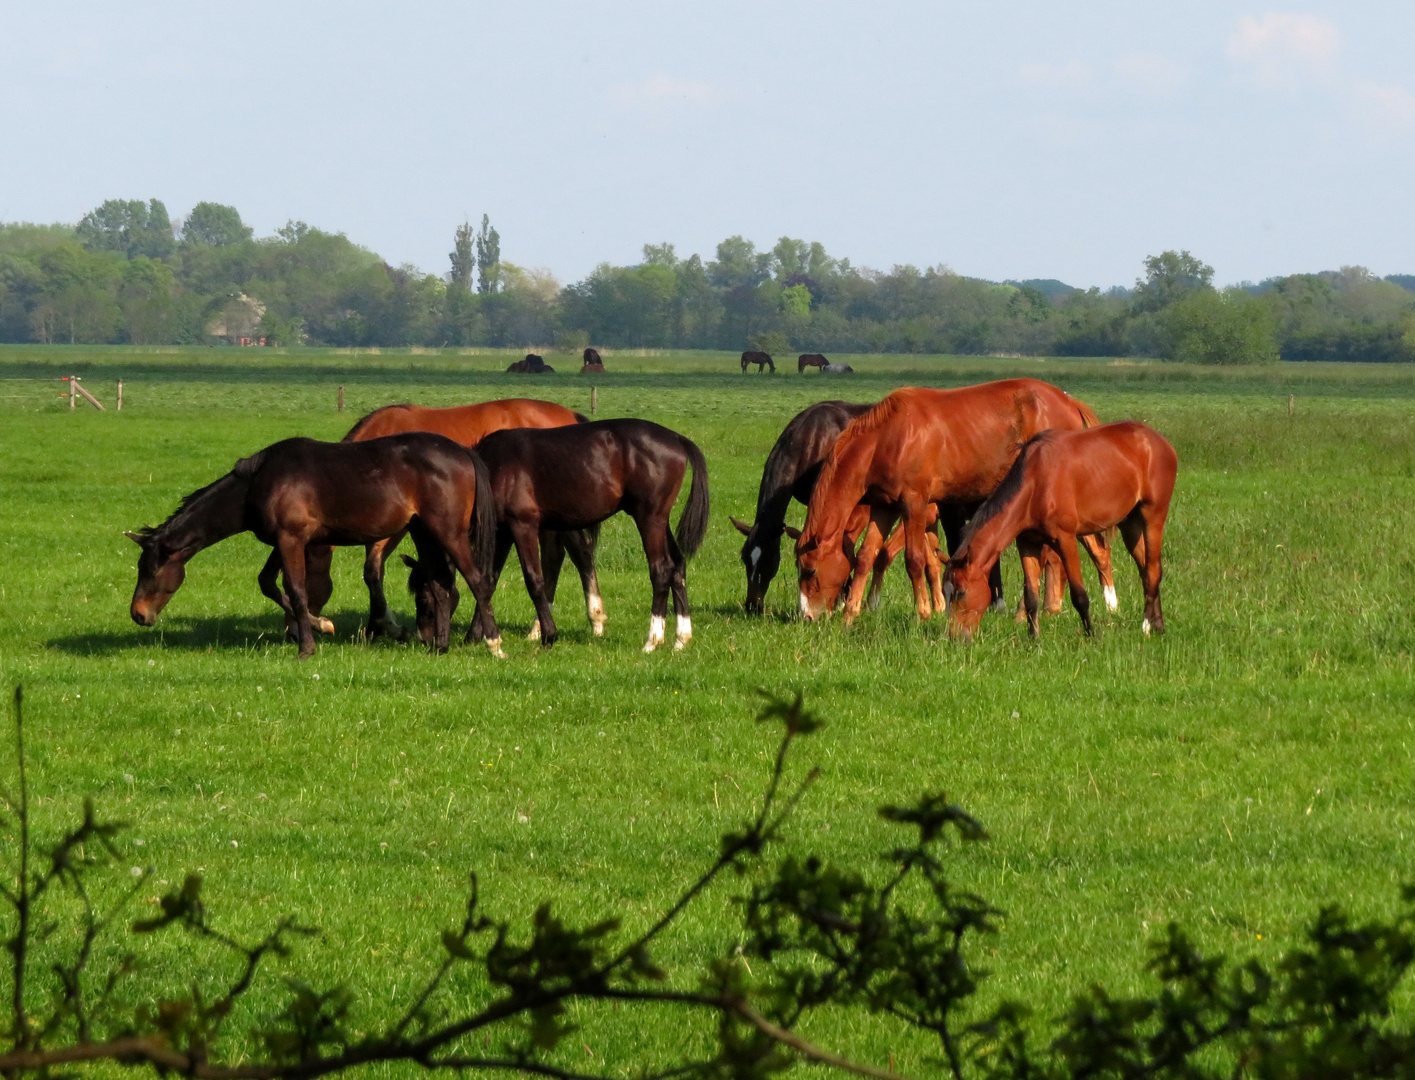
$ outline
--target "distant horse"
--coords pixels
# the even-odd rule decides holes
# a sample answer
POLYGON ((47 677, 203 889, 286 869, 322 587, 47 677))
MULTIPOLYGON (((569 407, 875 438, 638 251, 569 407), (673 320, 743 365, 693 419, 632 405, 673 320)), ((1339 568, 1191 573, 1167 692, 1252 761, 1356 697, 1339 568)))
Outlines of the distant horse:
MULTIPOLYGON (((345 436, 343 442, 359 442, 399 432, 424 431, 443 435, 467 447, 474 447, 485 435, 498 430, 523 427, 548 428, 587 422, 588 418, 562 406, 541 400, 516 398, 453 407, 435 408, 406 404, 388 405, 361 417, 345 436)), ((383 584, 386 562, 401 540, 401 533, 368 545, 363 576, 370 595, 369 633, 373 636, 386 635, 400 640, 407 635, 388 610, 383 584)), ((605 617, 594 565, 597 532, 568 535, 562 542, 581 578, 590 618, 597 634, 602 633, 605 617)), ((316 620, 316 627, 332 634, 334 625, 319 615, 332 593, 330 570, 333 550, 327 545, 314 545, 306 557, 310 609, 316 620)), ((265 571, 272 573, 278 564, 278 553, 273 553, 265 571)))
POLYGON ((595 373, 604 373, 604 367, 600 355, 596 349, 587 347, 583 353, 583 364, 580 374, 595 373))
MULTIPOLYGON (((366 544, 409 531, 428 574, 444 589, 452 586, 454 565, 480 602, 486 602, 486 635, 491 652, 500 656, 500 638, 490 606, 492 595, 489 571, 495 536, 495 513, 487 469, 477 454, 438 434, 408 433, 360 443, 327 443, 305 438, 286 439, 238 462, 229 474, 187 496, 163 525, 125 534, 142 548, 130 614, 137 624, 149 627, 185 578, 185 565, 198 551, 248 529, 277 552, 259 576, 263 593, 283 608, 293 625, 302 659, 315 652, 306 582, 307 546, 366 544), (283 569, 289 595, 280 590, 276 578, 283 569)), ((432 644, 446 649, 450 611, 432 644)))
POLYGON ((764 352, 758 351, 743 351, 741 358, 741 371, 745 374, 749 364, 757 364, 758 374, 762 374, 763 368, 769 368, 772 374, 776 370, 771 356, 764 352))
POLYGON ((506 372, 511 373, 530 373, 535 374, 554 373, 554 368, 546 364, 541 356, 534 354, 527 354, 523 360, 514 362, 507 367, 506 372))
POLYGON ((980 582, 1002 550, 1015 539, 1022 554, 1025 581, 1024 596, 1031 637, 1038 637, 1037 601, 1038 561, 1043 544, 1059 552, 1069 581, 1071 598, 1087 634, 1092 633, 1088 599, 1081 576, 1077 545, 1077 534, 1096 534, 1117 525, 1138 567, 1145 596, 1144 633, 1164 631, 1159 589, 1162 575, 1161 544, 1177 471, 1177 456, 1171 444, 1145 424, 1126 420, 1083 431, 1045 431, 1026 443, 1001 484, 974 516, 961 545, 947 563, 944 590, 950 604, 950 632, 971 638, 986 602, 980 582))
MULTIPOLYGON (((1023 441, 1048 428, 1075 429, 1099 424, 1093 411, 1054 386, 1032 379, 1015 379, 950 390, 906 388, 894 392, 866 414, 852 421, 838 438, 819 475, 796 551, 802 616, 811 619, 831 608, 853 565, 842 548, 843 534, 859 502, 870 504, 873 518, 854 564, 871 563, 897 520, 903 520, 906 568, 914 587, 916 610, 926 620, 935 607, 942 608, 941 565, 924 542, 933 504, 960 509, 966 514, 983 502, 1005 475, 1023 441)), ((1101 539, 1088 541, 1104 582, 1110 583, 1108 554, 1101 539)), ((858 614, 864 583, 857 577, 846 605, 847 618, 858 614)))
POLYGON ((851 366, 845 363, 829 363, 821 367, 821 374, 851 374, 854 370, 851 366))
MULTIPOLYGON (((558 638, 537 543, 545 530, 563 531, 593 527, 619 511, 628 513, 637 524, 648 563, 652 592, 650 629, 643 651, 652 652, 664 641, 668 597, 671 590, 677 619, 675 650, 685 647, 693 635, 685 579, 686 562, 698 549, 707 529, 710 498, 706 462, 699 448, 687 438, 659 425, 640 419, 615 419, 546 430, 506 430, 485 438, 477 448, 487 464, 499 522, 492 574, 493 585, 512 543, 520 556, 527 588, 535 605, 544 646, 550 647, 558 638), (693 471, 691 487, 675 536, 669 530, 669 517, 689 466, 693 471)), ((420 611, 436 599, 426 595, 415 575, 410 580, 420 611)), ((472 640, 491 631, 481 620, 480 607, 467 636, 472 640)))
POLYGON ((807 367, 825 368, 829 363, 825 356, 821 354, 801 354, 798 358, 798 374, 803 373, 807 367))

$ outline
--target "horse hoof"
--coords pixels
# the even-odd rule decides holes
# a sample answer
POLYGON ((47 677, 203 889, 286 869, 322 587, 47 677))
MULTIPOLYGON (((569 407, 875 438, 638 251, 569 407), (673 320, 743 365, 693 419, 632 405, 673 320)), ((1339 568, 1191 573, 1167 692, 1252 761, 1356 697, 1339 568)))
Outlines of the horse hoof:
POLYGON ((1147 637, 1151 636, 1152 625, 1149 619, 1145 618, 1142 622, 1142 633, 1147 637))
POLYGON ((603 621, 597 621, 592 624, 592 631, 594 636, 599 637, 604 636, 606 623, 603 621))
POLYGON ((507 659, 506 655, 501 648, 501 640, 499 637, 494 639, 488 638, 486 641, 489 651, 494 658, 501 659, 507 659))
POLYGON ((316 617, 313 621, 314 628, 328 635, 334 635, 336 632, 335 626, 331 620, 325 617, 316 617))
POLYGON ((691 619, 687 616, 678 616, 674 649, 679 652, 691 641, 692 635, 691 619))
POLYGON ((527 635, 527 641, 534 642, 541 641, 542 637, 541 624, 538 618, 534 623, 527 635))
POLYGON ((299 650, 297 655, 297 659, 304 660, 314 656, 317 650, 313 645, 312 645, 307 648, 302 646, 299 650))
POLYGON ((999 597, 990 603, 989 610, 995 613, 1005 613, 1007 609, 1007 605, 1004 599, 999 597))
POLYGON ((652 653, 665 639, 665 617, 654 615, 651 619, 649 634, 643 649, 644 653, 652 653))
POLYGON ((1115 587, 1112 585, 1106 585, 1103 590, 1105 605, 1108 611, 1113 612, 1118 611, 1118 599, 1115 587))

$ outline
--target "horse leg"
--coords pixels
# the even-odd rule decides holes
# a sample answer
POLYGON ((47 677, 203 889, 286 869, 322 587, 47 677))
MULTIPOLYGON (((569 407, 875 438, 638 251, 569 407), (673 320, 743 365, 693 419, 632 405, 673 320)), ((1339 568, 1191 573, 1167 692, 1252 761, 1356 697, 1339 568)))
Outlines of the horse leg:
POLYGON ((287 534, 280 534, 278 544, 299 644, 298 659, 306 659, 316 652, 307 600, 305 569, 305 544, 303 538, 287 534))
POLYGON ((867 581, 866 567, 874 568, 881 557, 885 537, 894 523, 894 517, 887 511, 867 511, 863 517, 863 524, 856 516, 863 508, 857 507, 847 527, 845 542, 853 560, 854 568, 844 605, 843 617, 847 626, 857 617, 862 609, 867 581), (855 540, 863 532, 863 539, 857 551, 855 548, 855 540), (850 530, 850 526, 854 526, 854 536, 850 530))
POLYGON ((1053 544, 1059 551, 1069 584, 1071 601, 1080 616, 1085 633, 1089 636, 1094 632, 1089 613, 1089 597, 1085 590, 1080 566, 1077 539, 1074 534, 1064 533, 1054 538, 1053 544))
POLYGON ((540 531, 534 523, 514 522, 510 525, 512 536, 523 571, 523 575, 531 600, 535 606, 541 631, 542 648, 551 648, 559 636, 545 589, 545 579, 540 557, 539 542, 540 531))
POLYGON ((562 538, 566 552, 579 573, 585 597, 587 614, 595 636, 603 636, 606 620, 606 615, 598 585, 595 564, 595 556, 598 534, 598 526, 588 529, 576 530, 563 534, 562 538))
POLYGON ((495 620, 492 602, 493 583, 479 569, 472 555, 466 518, 459 521, 446 521, 420 515, 421 524, 433 536, 443 549, 445 556, 460 573, 473 595, 477 606, 473 629, 480 625, 490 652, 497 659, 506 659, 501 647, 501 636, 495 620))
POLYGON ((331 571, 333 546, 325 544, 317 544, 306 547, 306 576, 308 601, 314 628, 332 636, 336 631, 331 620, 322 616, 321 612, 330 599, 333 589, 331 571))
POLYGON ((1034 540, 1029 540, 1019 537, 1017 543, 1023 574, 1023 589, 1022 602, 1030 637, 1035 640, 1039 637, 1039 582, 1042 571, 1042 560, 1045 547, 1034 540))
POLYGON ((385 560, 405 534, 406 529, 391 537, 367 545, 363 577, 369 592, 370 608, 369 626, 368 630, 371 637, 386 635, 398 641, 406 640, 407 632, 392 616, 388 609, 383 586, 385 560))
POLYGON ((669 531, 667 512, 636 517, 648 566, 652 592, 650 628, 643 651, 651 654, 665 639, 665 628, 669 594, 673 578, 674 562, 669 550, 669 531))
POLYGON ((1084 535, 1080 538, 1095 566, 1103 587, 1104 602, 1107 610, 1113 612, 1118 610, 1118 599, 1115 588, 1109 540, 1105 533, 1084 535))
POLYGON ((1061 612, 1063 604, 1063 578, 1065 573, 1060 554, 1048 546, 1042 553, 1042 566, 1045 579, 1045 592, 1044 609, 1049 614, 1057 614, 1061 612))
POLYGON ((285 630, 287 641, 298 642, 298 636, 295 626, 293 611, 287 593, 280 588, 278 581, 283 563, 278 546, 273 548, 270 555, 258 575, 258 584, 262 593, 280 607, 285 615, 285 630))
POLYGON ((433 534, 415 518, 408 531, 416 547, 419 568, 429 578, 441 586, 448 600, 439 604, 434 616, 433 640, 428 643, 430 651, 435 654, 444 654, 448 652, 450 643, 450 625, 453 612, 450 597, 455 587, 455 573, 444 549, 433 534))
POLYGON ((692 636, 691 614, 686 591, 686 561, 671 532, 665 529, 666 545, 672 566, 669 582, 676 619, 675 651, 684 649, 691 640, 692 636))
MULTIPOLYGON (((547 601, 553 607, 560 572, 563 565, 565 550, 560 534, 550 530, 540 530, 539 535, 539 549, 547 601)), ((527 641, 541 641, 541 625, 538 617, 527 635, 527 641)))
POLYGON ((932 613, 930 590, 930 571, 936 581, 938 569, 930 565, 926 537, 926 515, 917 508, 905 505, 902 527, 905 535, 905 566, 913 587, 917 614, 922 621, 927 621, 932 613))
POLYGON ((1145 600, 1145 612, 1141 630, 1148 636, 1151 632, 1164 633, 1164 624, 1160 599, 1160 584, 1162 576, 1161 549, 1163 532, 1167 514, 1142 504, 1134 509, 1121 523, 1121 531, 1139 569, 1145 600))
MULTIPOLYGON (((498 527, 494 548, 492 577, 489 583, 489 589, 493 594, 497 586, 512 545, 509 531, 504 527, 498 527)), ((493 620, 492 633, 488 634, 483 621, 482 608, 478 599, 474 612, 472 623, 464 639, 465 643, 473 643, 485 640, 490 636, 497 636, 493 620)))

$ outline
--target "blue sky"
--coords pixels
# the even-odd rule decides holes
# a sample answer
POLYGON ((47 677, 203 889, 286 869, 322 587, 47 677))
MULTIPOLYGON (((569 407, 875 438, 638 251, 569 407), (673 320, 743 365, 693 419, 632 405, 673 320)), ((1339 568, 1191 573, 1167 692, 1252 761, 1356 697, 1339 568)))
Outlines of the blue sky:
POLYGON ((455 225, 488 212, 503 236, 503 257, 575 281, 600 261, 636 262, 643 242, 672 241, 685 256, 738 232, 768 247, 782 234, 814 240, 861 266, 944 265, 980 277, 1058 277, 1077 285, 1130 284, 1147 253, 1188 247, 1228 282, 1361 263, 1380 273, 1414 273, 1415 3, 1372 0, 1272 8, 1220 2, 958 3, 415 3, 0 3, 0 220, 73 220, 107 197, 161 197, 175 215, 204 199, 234 204, 261 235, 293 218, 345 233, 390 259, 444 273, 455 225))

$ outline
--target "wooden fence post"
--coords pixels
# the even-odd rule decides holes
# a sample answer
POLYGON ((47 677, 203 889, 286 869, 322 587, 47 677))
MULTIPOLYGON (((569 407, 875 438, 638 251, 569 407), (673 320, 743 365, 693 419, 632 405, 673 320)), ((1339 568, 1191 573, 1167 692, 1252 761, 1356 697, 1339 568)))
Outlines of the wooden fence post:
POLYGON ((100 411, 106 411, 106 407, 93 395, 80 385, 80 381, 78 377, 71 377, 71 387, 76 388, 79 394, 92 405, 100 411))
POLYGON ((341 384, 338 388, 337 397, 337 411, 342 412, 344 405, 344 388, 341 384))
POLYGON ((1290 393, 1288 404, 1288 413, 1290 418, 1294 417, 1295 403, 1295 395, 1290 393))
POLYGON ((117 383, 117 399, 116 410, 121 411, 123 403, 123 380, 119 379, 117 383))
POLYGON ((592 387, 591 396, 591 415, 594 416, 597 412, 597 387, 592 387))
POLYGON ((69 383, 69 409, 74 410, 76 406, 76 382, 74 377, 71 376, 66 378, 69 383))

